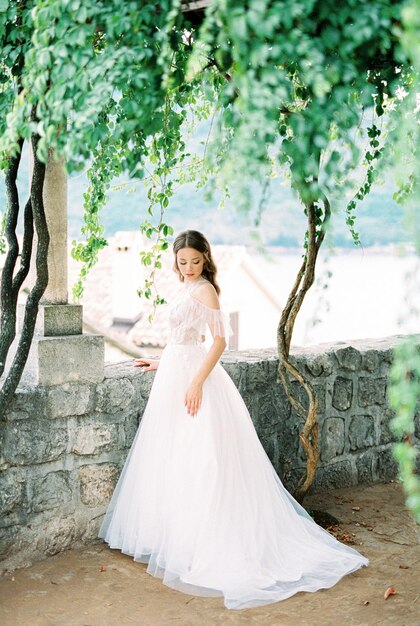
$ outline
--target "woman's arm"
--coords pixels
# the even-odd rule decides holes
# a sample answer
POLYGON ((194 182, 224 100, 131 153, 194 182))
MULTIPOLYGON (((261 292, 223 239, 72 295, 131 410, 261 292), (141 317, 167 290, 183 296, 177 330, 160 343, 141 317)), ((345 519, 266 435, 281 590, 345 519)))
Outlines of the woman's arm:
MULTIPOLYGON (((204 382, 219 360, 227 345, 225 338, 219 335, 215 336, 212 328, 210 328, 213 336, 213 343, 204 360, 200 368, 194 377, 185 395, 184 403, 187 409, 188 414, 195 416, 200 408, 202 399, 202 389, 204 382)), ((208 307, 216 310, 220 309, 217 293, 211 285, 206 285, 197 290, 197 299, 203 304, 208 307)))
POLYGON ((157 369, 159 365, 159 360, 154 360, 141 358, 139 359, 135 359, 134 362, 134 366, 137 367, 141 367, 144 371, 148 371, 155 370, 157 369))

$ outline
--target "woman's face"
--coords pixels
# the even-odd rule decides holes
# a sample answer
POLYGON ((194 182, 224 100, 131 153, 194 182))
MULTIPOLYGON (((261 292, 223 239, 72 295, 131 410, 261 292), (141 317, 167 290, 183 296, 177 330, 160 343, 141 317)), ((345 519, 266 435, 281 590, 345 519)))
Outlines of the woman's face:
POLYGON ((205 258, 202 253, 192 248, 182 248, 177 252, 176 257, 177 265, 181 274, 186 282, 193 281, 199 278, 202 274, 205 258))

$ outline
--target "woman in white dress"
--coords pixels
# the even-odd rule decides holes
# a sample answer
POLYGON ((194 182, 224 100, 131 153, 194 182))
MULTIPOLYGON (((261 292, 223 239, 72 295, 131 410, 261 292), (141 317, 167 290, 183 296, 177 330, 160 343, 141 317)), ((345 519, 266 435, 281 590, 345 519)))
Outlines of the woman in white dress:
POLYGON ((159 360, 139 359, 134 364, 146 370, 157 370, 148 402, 98 534, 111 546, 131 556, 137 561, 148 563, 147 572, 162 579, 163 583, 178 591, 201 596, 222 596, 228 609, 248 608, 280 601, 300 591, 314 591, 332 586, 345 575, 367 564, 368 560, 350 547, 342 544, 315 523, 283 486, 259 440, 249 413, 235 385, 219 362, 230 328, 226 316, 220 311, 215 267, 207 239, 198 231, 185 231, 174 241, 175 269, 181 281, 181 291, 170 311, 170 339, 159 360), (211 348, 207 351, 203 344, 206 324, 214 337, 211 348))

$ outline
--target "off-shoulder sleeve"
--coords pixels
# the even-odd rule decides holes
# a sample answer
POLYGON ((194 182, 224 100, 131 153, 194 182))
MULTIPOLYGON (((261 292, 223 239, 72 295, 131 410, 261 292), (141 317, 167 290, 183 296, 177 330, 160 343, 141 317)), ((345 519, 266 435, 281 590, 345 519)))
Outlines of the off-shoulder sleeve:
POLYGON ((219 336, 226 338, 234 334, 230 324, 229 317, 225 312, 220 309, 214 309, 202 303, 194 297, 191 297, 193 309, 194 309, 194 318, 196 321, 196 327, 199 332, 204 333, 206 325, 208 325, 214 337, 219 336))

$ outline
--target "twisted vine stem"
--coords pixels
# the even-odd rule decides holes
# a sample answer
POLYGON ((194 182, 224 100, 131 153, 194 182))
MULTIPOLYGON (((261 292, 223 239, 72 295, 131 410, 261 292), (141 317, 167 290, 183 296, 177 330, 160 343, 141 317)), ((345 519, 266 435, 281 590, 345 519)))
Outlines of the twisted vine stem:
POLYGON ((318 411, 318 401, 313 386, 299 371, 290 359, 290 346, 295 320, 307 292, 313 284, 315 276, 315 270, 318 253, 324 239, 331 213, 330 203, 325 195, 322 199, 323 211, 317 202, 307 203, 305 210, 307 217, 308 229, 306 235, 306 254, 284 308, 279 323, 277 333, 277 342, 279 357, 279 379, 283 383, 289 399, 298 416, 305 421, 303 428, 299 434, 299 438, 306 453, 306 473, 301 478, 295 490, 294 497, 301 502, 313 482, 319 457, 319 439, 317 415, 318 411), (297 381, 303 388, 308 398, 309 405, 307 411, 293 392, 290 377, 297 381))

